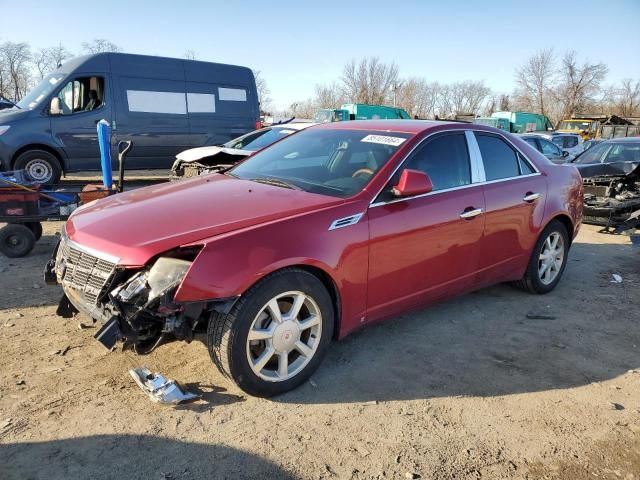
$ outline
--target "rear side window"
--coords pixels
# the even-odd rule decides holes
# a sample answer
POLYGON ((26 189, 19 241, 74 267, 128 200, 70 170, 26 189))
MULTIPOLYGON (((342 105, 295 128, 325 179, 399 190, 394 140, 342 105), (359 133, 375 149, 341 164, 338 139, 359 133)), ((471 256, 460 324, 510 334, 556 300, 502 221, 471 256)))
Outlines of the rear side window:
POLYGON ((520 172, 518 155, 506 142, 497 136, 480 134, 476 133, 475 135, 480 150, 485 171, 486 180, 488 181, 514 177, 518 176, 520 172))
POLYGON ((524 137, 523 140, 532 147, 537 150, 539 150, 539 148, 534 138, 530 138, 524 137))
POLYGON ((431 179, 434 191, 471 184, 470 161, 466 141, 464 134, 446 134, 432 139, 411 157, 408 161, 405 168, 420 170, 426 173, 431 179))

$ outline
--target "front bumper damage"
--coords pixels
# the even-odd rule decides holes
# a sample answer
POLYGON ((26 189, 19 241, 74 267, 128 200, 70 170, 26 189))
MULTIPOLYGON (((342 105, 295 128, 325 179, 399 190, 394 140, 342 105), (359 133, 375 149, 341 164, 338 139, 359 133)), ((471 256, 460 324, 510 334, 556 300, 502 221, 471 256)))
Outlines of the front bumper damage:
POLYGON ((603 226, 606 231, 623 227, 635 213, 640 210, 640 171, 637 167, 635 170, 627 174, 593 176, 584 178, 584 213, 583 222, 603 226))
POLYGON ((179 249, 156 259, 151 265, 141 268, 128 268, 118 265, 117 259, 92 251, 74 243, 63 235, 51 259, 45 266, 45 283, 62 285, 64 292, 56 313, 63 318, 71 318, 81 313, 102 324, 94 337, 110 351, 121 341, 124 349, 130 349, 139 354, 147 354, 168 341, 179 340, 190 342, 199 335, 206 333, 206 327, 213 312, 228 313, 236 299, 219 299, 181 304, 173 301, 174 294, 184 274, 197 254, 197 248, 179 249))

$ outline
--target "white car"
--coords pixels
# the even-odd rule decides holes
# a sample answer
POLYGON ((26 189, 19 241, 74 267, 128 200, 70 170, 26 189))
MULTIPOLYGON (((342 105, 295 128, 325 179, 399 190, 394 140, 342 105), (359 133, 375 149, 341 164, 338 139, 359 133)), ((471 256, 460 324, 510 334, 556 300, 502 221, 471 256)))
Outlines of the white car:
POLYGON ((190 177, 226 168, 231 166, 255 152, 262 149, 291 134, 317 124, 310 122, 289 123, 273 125, 250 132, 221 145, 200 147, 186 150, 178 154, 171 170, 171 180, 190 177))
POLYGON ((550 132, 536 132, 531 135, 537 135, 551 141, 558 146, 561 150, 566 151, 571 155, 575 157, 584 151, 583 139, 581 135, 572 133, 550 132))
POLYGON ((540 152, 551 161, 556 164, 563 164, 571 161, 576 157, 565 150, 561 149, 553 140, 552 142, 553 137, 549 134, 539 133, 528 133, 526 134, 520 134, 521 138, 535 149, 540 152))

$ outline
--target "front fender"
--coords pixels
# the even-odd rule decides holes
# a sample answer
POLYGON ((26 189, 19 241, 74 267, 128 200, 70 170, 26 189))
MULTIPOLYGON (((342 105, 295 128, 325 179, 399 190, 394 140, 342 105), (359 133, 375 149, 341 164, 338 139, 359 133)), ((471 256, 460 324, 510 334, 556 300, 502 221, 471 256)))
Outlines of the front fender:
POLYGON ((368 219, 364 215, 357 224, 329 231, 330 226, 335 219, 363 212, 366 206, 351 203, 334 208, 236 231, 207 240, 176 292, 175 298, 177 302, 205 301, 242 295, 253 285, 268 274, 283 268, 299 265, 320 269, 332 279, 343 301, 342 316, 343 327, 356 327, 366 310, 366 290, 368 270, 368 219))

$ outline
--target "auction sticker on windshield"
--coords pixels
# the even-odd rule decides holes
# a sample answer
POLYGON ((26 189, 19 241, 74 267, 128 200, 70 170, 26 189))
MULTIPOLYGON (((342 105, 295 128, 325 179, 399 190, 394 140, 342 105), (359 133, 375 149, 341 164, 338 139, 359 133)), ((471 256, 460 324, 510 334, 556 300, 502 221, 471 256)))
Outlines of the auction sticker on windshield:
POLYGON ((375 143, 394 146, 398 146, 402 144, 406 140, 405 138, 389 136, 379 135, 368 135, 361 140, 362 142, 375 143))

